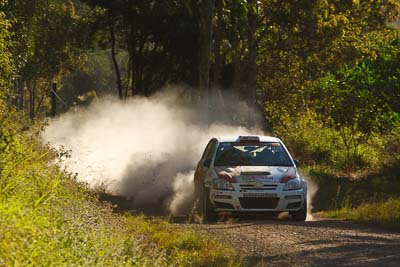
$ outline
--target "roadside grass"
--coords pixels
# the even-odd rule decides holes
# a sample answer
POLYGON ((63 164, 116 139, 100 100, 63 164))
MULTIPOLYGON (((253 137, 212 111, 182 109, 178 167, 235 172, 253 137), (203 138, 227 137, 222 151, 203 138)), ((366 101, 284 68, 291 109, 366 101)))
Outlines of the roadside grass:
POLYGON ((16 115, 2 113, 0 115, 0 266, 239 266, 241 263, 235 250, 205 234, 200 234, 189 229, 182 229, 161 219, 149 219, 143 216, 135 216, 113 213, 111 205, 99 202, 95 193, 88 189, 86 185, 78 182, 75 177, 62 171, 54 162, 57 153, 43 146, 38 140, 38 131, 27 131, 16 115))
POLYGON ((354 222, 368 224, 382 227, 391 230, 400 231, 400 198, 391 198, 387 200, 379 203, 366 203, 354 208, 347 206, 337 210, 328 211, 320 212, 324 215, 335 218, 349 220, 354 222))

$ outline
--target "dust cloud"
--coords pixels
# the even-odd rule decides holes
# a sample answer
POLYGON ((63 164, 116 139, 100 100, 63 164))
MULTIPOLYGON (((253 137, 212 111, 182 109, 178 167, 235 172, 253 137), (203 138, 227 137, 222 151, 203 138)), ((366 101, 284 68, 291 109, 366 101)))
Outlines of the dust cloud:
POLYGON ((257 127, 251 129, 241 126, 249 115, 254 117, 255 111, 233 97, 224 97, 224 108, 214 112, 209 112, 204 103, 196 104, 183 88, 168 88, 149 98, 137 97, 124 101, 109 97, 94 100, 89 106, 76 108, 51 121, 43 134, 43 139, 54 147, 71 150, 71 156, 62 162, 67 171, 77 174, 78 179, 94 187, 101 185, 111 194, 128 197, 132 204, 133 209, 152 213, 169 212, 176 214, 187 211, 192 203, 193 191, 193 172, 209 139, 214 136, 253 134, 263 134, 257 127))
POLYGON ((313 214, 312 216, 313 204, 313 199, 318 190, 318 186, 311 180, 313 179, 307 179, 307 214, 306 221, 313 221, 314 219, 313 214))

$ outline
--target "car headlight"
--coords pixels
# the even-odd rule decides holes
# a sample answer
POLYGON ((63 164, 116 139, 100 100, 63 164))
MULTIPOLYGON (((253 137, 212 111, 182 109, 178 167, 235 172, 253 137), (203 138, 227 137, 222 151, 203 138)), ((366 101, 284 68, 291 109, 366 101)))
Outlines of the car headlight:
POLYGON ((298 190, 302 188, 302 183, 300 179, 301 178, 295 178, 290 180, 289 180, 285 185, 283 189, 285 191, 294 190, 298 190))
POLYGON ((234 189, 231 183, 225 180, 226 179, 215 178, 217 179, 213 179, 213 187, 214 189, 223 190, 229 190, 233 191, 234 189))

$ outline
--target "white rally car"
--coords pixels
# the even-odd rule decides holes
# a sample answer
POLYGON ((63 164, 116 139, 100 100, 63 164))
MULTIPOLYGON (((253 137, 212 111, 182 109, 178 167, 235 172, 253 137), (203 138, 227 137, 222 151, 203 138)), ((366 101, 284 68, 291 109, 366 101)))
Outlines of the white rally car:
POLYGON ((217 220, 219 212, 277 212, 288 211, 293 220, 305 221, 307 213, 307 183, 299 174, 297 168, 298 162, 293 159, 280 139, 267 136, 233 136, 235 137, 212 138, 209 142, 198 164, 195 174, 195 186, 201 212, 205 221, 217 220))

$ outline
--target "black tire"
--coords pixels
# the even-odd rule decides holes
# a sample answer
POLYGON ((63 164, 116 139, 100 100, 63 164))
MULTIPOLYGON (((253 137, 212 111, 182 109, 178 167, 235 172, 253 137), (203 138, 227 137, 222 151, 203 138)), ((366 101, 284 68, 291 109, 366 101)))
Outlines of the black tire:
POLYGON ((203 203, 202 197, 203 191, 200 184, 195 181, 195 186, 194 197, 192 213, 195 213, 192 215, 201 215, 203 210, 203 203))
POLYGON ((297 211, 293 211, 289 212, 289 213, 294 221, 305 221, 307 216, 307 202, 305 201, 302 208, 301 209, 297 211))
POLYGON ((214 222, 218 220, 218 212, 215 211, 210 201, 210 190, 207 188, 205 188, 202 195, 202 208, 203 222, 208 223, 214 222))

